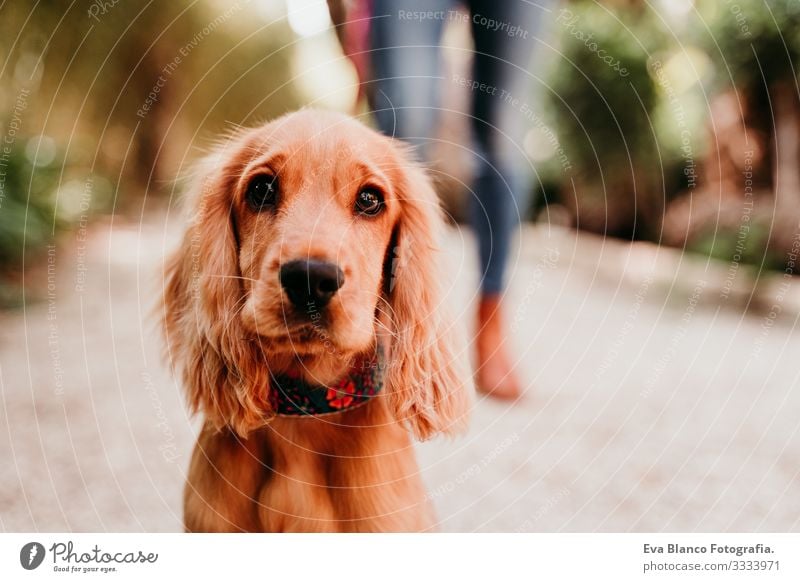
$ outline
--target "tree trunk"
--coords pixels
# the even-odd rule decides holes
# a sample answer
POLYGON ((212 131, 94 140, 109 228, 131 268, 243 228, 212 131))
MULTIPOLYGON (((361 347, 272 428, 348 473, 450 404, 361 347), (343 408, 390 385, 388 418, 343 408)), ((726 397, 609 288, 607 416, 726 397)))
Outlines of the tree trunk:
POLYGON ((779 215, 788 210, 793 214, 797 212, 800 206, 800 130, 798 123, 797 95, 794 89, 794 85, 786 82, 778 82, 772 88, 771 93, 773 104, 775 130, 774 181, 774 187, 776 202, 776 207, 779 215))

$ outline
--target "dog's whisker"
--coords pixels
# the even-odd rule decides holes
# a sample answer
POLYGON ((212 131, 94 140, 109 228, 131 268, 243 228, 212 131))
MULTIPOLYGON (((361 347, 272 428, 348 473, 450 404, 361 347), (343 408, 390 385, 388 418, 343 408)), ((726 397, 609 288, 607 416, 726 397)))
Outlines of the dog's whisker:
POLYGON ((393 331, 380 321, 376 321, 376 327, 377 327, 385 332, 387 336, 393 339, 397 338, 398 336, 397 332, 393 331))
POLYGON ((393 318, 391 313, 390 313, 378 306, 376 306, 376 312, 377 312, 386 317, 388 325, 389 324, 394 324, 394 318, 393 318))
POLYGON ((391 303, 381 296, 379 294, 378 298, 378 302, 376 305, 376 309, 381 309, 381 306, 385 306, 386 310, 381 312, 385 314, 391 319, 389 320, 394 320, 395 315, 395 311, 391 303))
POLYGON ((254 282, 259 282, 259 279, 249 277, 232 275, 223 275, 209 274, 205 276, 208 278, 232 279, 237 279, 249 281, 254 282))
POLYGON ((247 296, 243 295, 238 298, 234 304, 232 309, 223 326, 223 331, 227 333, 234 323, 246 304, 247 296))

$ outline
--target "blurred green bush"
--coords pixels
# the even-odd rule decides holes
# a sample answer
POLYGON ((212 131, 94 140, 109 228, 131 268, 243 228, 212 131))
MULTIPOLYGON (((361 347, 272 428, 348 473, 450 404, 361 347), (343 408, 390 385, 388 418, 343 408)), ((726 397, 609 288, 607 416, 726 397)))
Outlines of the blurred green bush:
POLYGON ((645 5, 633 9, 617 10, 589 1, 568 3, 556 14, 562 57, 555 62, 551 75, 550 114, 565 150, 575 167, 573 181, 562 185, 567 189, 562 198, 574 213, 579 226, 596 232, 630 238, 658 238, 665 200, 684 182, 677 166, 681 157, 672 130, 675 123, 668 109, 662 112, 664 96, 652 67, 653 63, 669 45, 668 35, 656 14, 645 5))
POLYGON ((27 0, 0 5, 0 118, 1 122, 0 153, 9 131, 14 133, 3 168, 5 182, 0 211, 0 293, 7 303, 19 300, 18 278, 24 255, 26 266, 54 240, 59 231, 86 217, 83 206, 91 207, 89 214, 107 210, 139 212, 145 201, 171 195, 175 176, 217 137, 235 125, 256 123, 297 107, 302 102, 292 81, 295 37, 288 28, 283 3, 220 2, 213 0, 185 3, 158 0, 144 4, 132 2, 39 2, 27 0), (55 153, 46 164, 32 156, 29 143, 39 143, 40 135, 55 153))
POLYGON ((41 266, 48 249, 57 244, 59 236, 79 223, 87 223, 96 212, 108 211, 113 200, 112 185, 106 178, 89 173, 89 169, 68 156, 52 137, 40 136, 30 138, 14 135, 13 146, 0 147, 0 306, 15 306, 23 299, 22 270, 34 266, 41 266))
POLYGON ((3 177, 2 192, 2 202, 0 208, 0 264, 5 270, 18 268, 22 263, 25 251, 40 249, 53 239, 55 227, 55 217, 53 196, 58 179, 59 169, 56 164, 50 164, 46 167, 35 168, 27 157, 23 148, 18 147, 11 149, 2 166, 3 177))
POLYGON ((545 164, 541 173, 557 185, 559 201, 570 210, 578 227, 602 233, 675 245, 716 258, 782 269, 800 220, 800 113, 796 65, 800 52, 800 3, 796 0, 697 0, 693 2, 599 2, 579 0, 564 4, 555 14, 562 57, 553 62, 548 116, 574 169, 571 173, 560 172, 555 159, 545 164))
MULTIPOLYGON (((800 123, 795 64, 800 56, 800 3, 796 0, 708 0, 661 2, 575 0, 556 7, 552 14, 561 56, 552 61, 547 109, 541 137, 557 152, 548 160, 535 160, 549 201, 557 200, 569 210, 577 227, 620 237, 664 242, 725 260, 738 256, 751 264, 781 267, 796 230, 800 203, 800 123), (743 171, 752 163, 754 209, 743 233, 743 171), (743 143, 753 151, 743 157, 743 143)), ((174 175, 229 126, 255 123, 305 104, 304 83, 317 83, 317 91, 332 93, 334 69, 324 64, 337 53, 321 35, 305 38, 288 24, 285 2, 231 3, 209 0, 184 4, 160 0, 142 5, 129 2, 37 2, 26 0, 0 6, 0 120, 8 131, 21 95, 26 95, 22 129, 6 155, 0 213, 0 281, 13 281, 23 262, 48 245, 60 229, 73 225, 86 182, 92 180, 91 211, 141 209, 146 194, 170 194, 174 175), (32 155, 44 142, 53 154, 47 163, 32 155)))

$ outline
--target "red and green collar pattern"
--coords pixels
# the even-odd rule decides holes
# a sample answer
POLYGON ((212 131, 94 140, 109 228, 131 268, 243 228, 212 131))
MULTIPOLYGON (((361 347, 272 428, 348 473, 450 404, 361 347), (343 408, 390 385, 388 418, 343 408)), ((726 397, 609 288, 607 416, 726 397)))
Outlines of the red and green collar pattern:
POLYGON ((342 412, 362 405, 380 393, 384 383, 383 372, 384 365, 382 350, 378 349, 371 359, 359 360, 339 382, 331 386, 322 386, 309 383, 301 379, 298 372, 273 376, 270 397, 272 407, 276 414, 282 416, 316 416, 342 412))

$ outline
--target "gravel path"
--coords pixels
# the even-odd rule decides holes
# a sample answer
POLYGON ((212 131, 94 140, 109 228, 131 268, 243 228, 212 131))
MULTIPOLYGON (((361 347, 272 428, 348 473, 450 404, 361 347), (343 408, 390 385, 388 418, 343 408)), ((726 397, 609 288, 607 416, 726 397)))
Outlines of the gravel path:
MULTIPOLYGON (((794 332, 798 314, 798 280, 776 276, 760 279, 756 298, 743 270, 642 244, 632 245, 540 226, 525 228, 507 303, 520 370, 531 383, 523 401, 510 405, 478 399, 469 435, 455 441, 439 440, 419 446, 419 460, 445 531, 800 531, 799 337, 794 332)), ((85 243, 75 238, 50 254, 50 269, 39 274, 45 295, 22 311, 0 314, 0 390, 4 406, 0 419, 0 530, 173 531, 181 529, 180 496, 197 422, 188 418, 179 390, 160 359, 160 336, 151 316, 159 283, 154 267, 177 240, 178 226, 157 213, 141 224, 119 222, 94 225, 85 243)), ((448 242, 453 298, 469 322, 476 279, 473 240, 463 231, 453 231, 448 242)))

